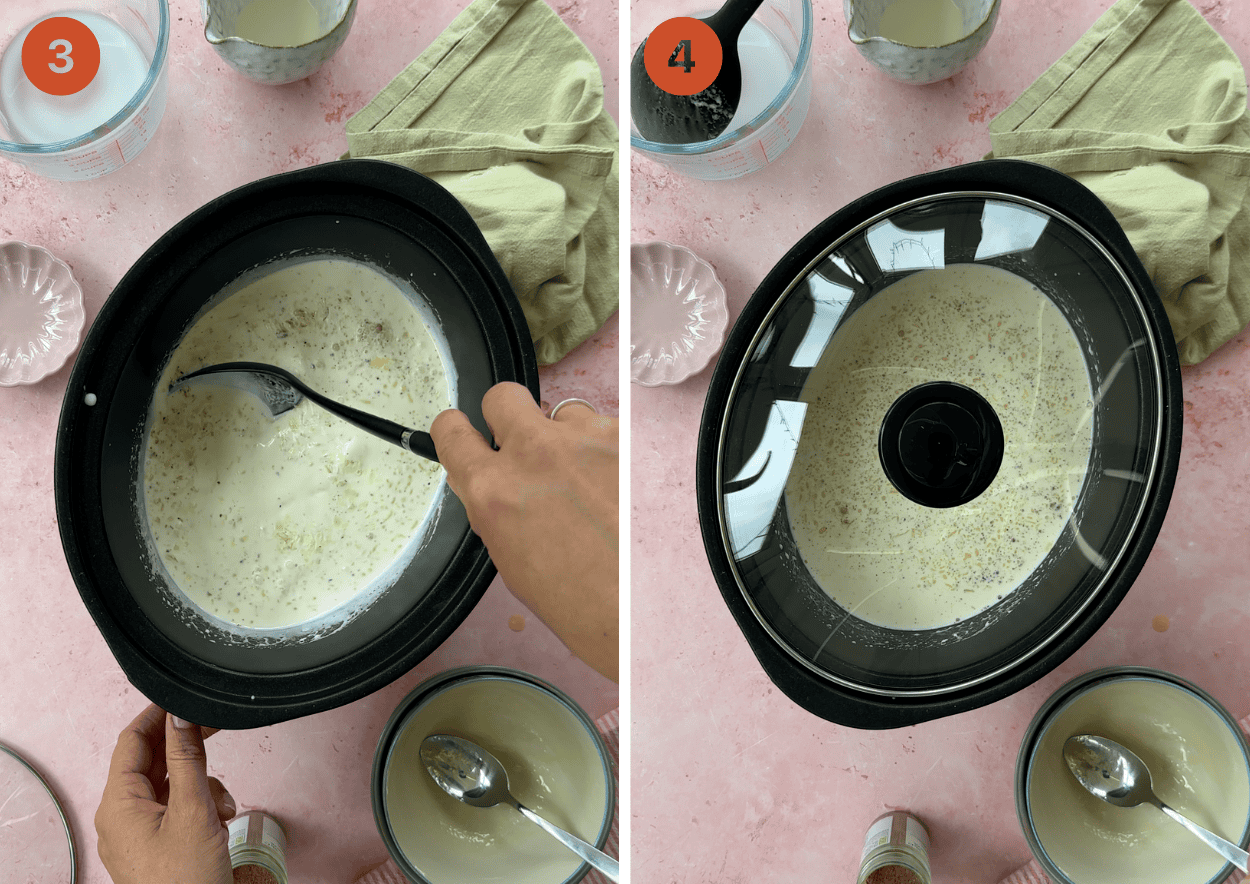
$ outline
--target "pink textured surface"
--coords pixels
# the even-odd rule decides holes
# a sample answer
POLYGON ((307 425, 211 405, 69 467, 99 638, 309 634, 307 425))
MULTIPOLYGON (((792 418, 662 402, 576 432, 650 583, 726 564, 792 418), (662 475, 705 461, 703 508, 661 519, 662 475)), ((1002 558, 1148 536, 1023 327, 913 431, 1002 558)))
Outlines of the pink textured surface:
MULTIPOLYGON (((468 0, 368 0, 359 8, 351 33, 337 56, 310 79, 279 88, 254 84, 231 71, 204 39, 198 2, 171 0, 172 36, 168 108, 153 141, 133 164, 93 182, 62 183, 39 178, 12 163, 0 160, 0 241, 16 239, 44 246, 71 266, 84 290, 89 323, 124 272, 160 234, 207 200, 256 178, 335 159, 346 151, 345 122, 445 29, 468 0)), ((147 703, 126 681, 78 597, 61 552, 53 504, 53 451, 58 414, 69 374, 68 366, 36 385, 0 389, 0 496, 6 515, 0 550, 0 737, 41 769, 64 800, 78 844, 82 884, 103 884, 109 879, 97 857, 93 819, 118 731, 147 703)), ((288 831, 291 880, 313 884, 343 884, 386 856, 370 807, 369 776, 376 739, 394 707, 421 679, 449 667, 477 663, 503 664, 539 674, 570 694, 594 718, 617 706, 617 688, 577 660, 496 581, 470 617, 436 653, 394 684, 350 706, 266 729, 218 734, 209 741, 209 768, 230 787, 241 809, 264 808, 280 819, 288 831), (525 618, 521 632, 508 625, 515 616, 525 618)), ((593 339, 541 375, 543 398, 552 403, 570 396, 586 397, 606 413, 618 413, 618 328, 615 316, 593 339)), ((605 72, 606 106, 617 115, 618 19, 615 10, 589 0, 565 0, 551 4, 592 51, 605 72)))
MULTIPOLYGON (((973 712, 896 731, 862 732, 827 723, 786 700, 763 673, 723 604, 702 550, 694 496, 695 439, 710 368, 677 387, 632 388, 632 879, 635 884, 768 881, 853 882, 866 826, 886 808, 908 808, 930 826, 935 884, 994 884, 1030 859, 1012 801, 1012 776, 1022 733, 1041 703, 1064 681, 1101 665, 1142 664, 1175 672, 1209 690, 1237 717, 1250 711, 1250 606, 1246 602, 1245 539, 1250 532, 1247 380, 1250 376, 1250 337, 1245 332, 1202 365, 1184 371, 1185 435, 1179 478, 1162 534, 1137 583, 1107 624, 1058 670, 1010 698, 973 712), (1151 626, 1159 615, 1169 619, 1166 632, 1151 626)), ((1112 0, 1005 0, 995 33, 980 56, 952 80, 916 88, 894 82, 870 66, 847 39, 841 3, 815 0, 814 97, 808 119, 791 150, 764 171, 731 182, 702 182, 675 176, 648 160, 632 155, 632 242, 663 239, 689 247, 715 267, 735 318, 763 276, 801 235, 855 197, 905 176, 979 159, 990 149, 986 124, 1078 39, 1112 0)), ((1241 58, 1250 63, 1250 11, 1239 3, 1199 0, 1195 4, 1241 58)), ((631 30, 671 15, 663 0, 633 0, 631 30)))

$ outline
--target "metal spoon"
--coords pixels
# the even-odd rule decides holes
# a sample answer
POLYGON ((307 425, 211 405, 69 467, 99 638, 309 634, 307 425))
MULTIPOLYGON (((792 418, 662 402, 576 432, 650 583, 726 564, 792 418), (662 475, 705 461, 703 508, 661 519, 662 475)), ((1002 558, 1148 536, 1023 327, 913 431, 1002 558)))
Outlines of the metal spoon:
POLYGON ((267 364, 251 362, 228 362, 205 367, 184 375, 170 385, 169 393, 198 384, 213 384, 234 387, 255 396, 273 419, 292 409, 306 398, 339 417, 376 436, 421 457, 438 462, 437 452, 429 434, 356 409, 328 398, 312 389, 286 370, 267 364))
POLYGON ((619 865, 617 861, 581 839, 547 821, 520 803, 509 791, 507 772, 499 761, 487 750, 469 740, 449 735, 429 735, 421 743, 419 754, 433 780, 450 795, 472 806, 487 807, 502 803, 512 805, 527 818, 538 825, 591 865, 614 881, 619 881, 619 865))
POLYGON ((1165 804, 1152 792, 1150 771, 1141 759, 1129 749, 1110 739, 1092 735, 1075 735, 1065 742, 1063 752, 1065 760, 1076 779, 1092 794, 1116 806, 1129 807, 1144 803, 1154 804, 1168 816, 1181 824, 1227 860, 1245 873, 1250 855, 1238 846, 1198 825, 1165 804))
POLYGON ((703 20, 716 34, 722 49, 722 67, 713 82, 702 91, 693 95, 675 95, 660 88, 646 71, 644 56, 645 40, 638 47, 631 61, 631 115, 638 132, 651 142, 679 144, 703 142, 715 138, 727 128, 738 108, 742 87, 742 76, 737 37, 763 0, 728 0, 720 9, 703 20))

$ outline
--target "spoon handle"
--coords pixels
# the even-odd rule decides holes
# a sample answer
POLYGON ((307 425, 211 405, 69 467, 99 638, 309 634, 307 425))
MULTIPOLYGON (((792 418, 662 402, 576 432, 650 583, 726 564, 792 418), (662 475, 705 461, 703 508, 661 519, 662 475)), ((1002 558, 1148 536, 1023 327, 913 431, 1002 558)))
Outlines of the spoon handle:
POLYGON ((518 802, 514 805, 527 818, 541 827, 592 866, 615 882, 619 882, 619 862, 583 840, 551 823, 518 802))
MULTIPOLYGON (((737 36, 755 12, 762 4, 763 0, 729 0, 717 12, 705 19, 706 23, 721 37, 737 36)), ((722 51, 727 54, 732 51, 736 54, 736 45, 727 49, 722 46, 722 51)))
POLYGON ((1195 823, 1165 804, 1161 800, 1156 804, 1165 814, 1185 827, 1192 833, 1203 841, 1210 847, 1242 871, 1246 872, 1250 863, 1250 856, 1247 852, 1236 845, 1195 823))
POLYGON ((437 463, 438 457, 431 436, 426 432, 408 428, 389 420, 354 408, 324 396, 301 382, 299 386, 300 391, 309 399, 334 414, 360 428, 384 440, 397 445, 412 453, 437 463))

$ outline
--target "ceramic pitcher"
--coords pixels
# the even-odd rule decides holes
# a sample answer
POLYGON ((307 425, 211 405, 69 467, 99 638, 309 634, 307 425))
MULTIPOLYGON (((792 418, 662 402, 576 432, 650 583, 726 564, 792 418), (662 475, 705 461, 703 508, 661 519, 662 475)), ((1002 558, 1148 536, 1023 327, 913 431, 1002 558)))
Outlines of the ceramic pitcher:
POLYGON ((957 73, 979 53, 993 32, 1001 0, 843 0, 849 38, 868 61, 893 78, 909 84, 926 84, 940 81, 957 73))
POLYGON ((311 75, 335 54, 347 36, 356 10, 356 0, 201 0, 205 37, 223 59, 238 72, 257 82, 273 85, 295 82, 311 75))

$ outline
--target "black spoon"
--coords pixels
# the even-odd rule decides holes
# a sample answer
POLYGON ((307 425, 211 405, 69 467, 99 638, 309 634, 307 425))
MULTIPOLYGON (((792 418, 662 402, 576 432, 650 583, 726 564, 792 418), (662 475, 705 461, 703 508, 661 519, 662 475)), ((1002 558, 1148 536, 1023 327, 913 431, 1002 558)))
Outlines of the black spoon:
POLYGON ((428 460, 438 462, 437 452, 429 434, 356 409, 328 398, 309 387, 292 374, 276 366, 251 362, 228 362, 205 367, 184 375, 172 383, 168 392, 172 393, 187 386, 206 383, 233 387, 256 396, 272 419, 292 409, 306 398, 339 417, 380 438, 428 460))
POLYGON ((709 86, 694 95, 677 95, 660 88, 646 71, 644 57, 645 40, 638 47, 631 61, 631 113, 634 124, 643 138, 656 143, 682 144, 709 141, 725 131, 737 110, 741 95, 742 75, 737 45, 740 32, 763 0, 729 0, 716 12, 701 20, 711 28, 721 42, 722 60, 720 71, 709 86))

